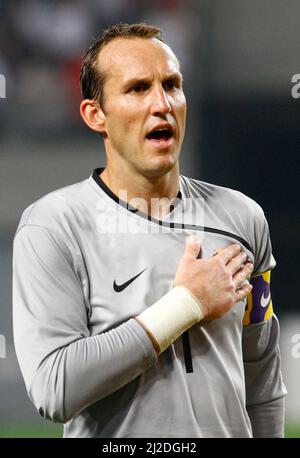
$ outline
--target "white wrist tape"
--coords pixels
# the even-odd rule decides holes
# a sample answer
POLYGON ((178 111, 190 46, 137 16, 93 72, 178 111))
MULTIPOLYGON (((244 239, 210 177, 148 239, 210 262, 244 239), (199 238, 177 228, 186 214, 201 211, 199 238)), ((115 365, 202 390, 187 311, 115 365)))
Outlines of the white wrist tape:
POLYGON ((159 352, 163 352, 168 347, 182 334, 193 325, 202 320, 203 316, 202 308, 200 303, 194 295, 184 286, 176 286, 154 304, 135 318, 146 330, 153 340, 157 342, 159 348, 159 352))

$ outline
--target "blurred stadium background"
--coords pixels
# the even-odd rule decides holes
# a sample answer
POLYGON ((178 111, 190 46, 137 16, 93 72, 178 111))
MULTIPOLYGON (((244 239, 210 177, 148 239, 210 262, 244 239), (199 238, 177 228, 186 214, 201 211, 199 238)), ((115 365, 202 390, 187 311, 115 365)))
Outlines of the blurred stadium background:
POLYGON ((277 265, 272 278, 273 302, 281 323, 281 348, 284 376, 288 391, 286 415, 286 437, 300 437, 300 352, 299 269, 299 199, 300 195, 299 164, 300 133, 299 124, 300 100, 291 97, 292 76, 300 72, 300 2, 296 0, 135 0, 26 0, 0 1, 0 73, 6 78, 6 98, 0 98, 0 254, 0 338, 0 437, 60 437, 63 428, 40 418, 27 397, 13 348, 11 301, 11 260, 13 236, 23 209, 49 191, 86 178, 96 166, 104 164, 103 148, 99 138, 88 131, 79 118, 78 105, 80 98, 78 79, 81 57, 93 39, 105 27, 119 21, 131 22, 144 20, 162 26, 170 44, 180 58, 185 78, 185 89, 189 106, 188 127, 181 160, 182 174, 238 189, 258 201, 263 207, 269 222, 277 265))

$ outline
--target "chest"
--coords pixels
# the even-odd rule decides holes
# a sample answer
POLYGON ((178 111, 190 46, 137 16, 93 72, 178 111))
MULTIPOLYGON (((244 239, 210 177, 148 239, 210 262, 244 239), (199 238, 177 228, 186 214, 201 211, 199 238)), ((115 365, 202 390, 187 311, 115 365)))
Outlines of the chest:
MULTIPOLYGON (((93 333, 101 332, 117 325, 140 313, 159 299, 171 289, 179 262, 184 253, 185 239, 192 231, 169 231, 164 233, 127 233, 97 234, 93 237, 87 237, 81 240, 81 250, 84 261, 84 268, 88 286, 88 299, 90 306, 90 324, 93 333)), ((201 258, 210 258, 216 250, 236 241, 225 235, 199 231, 198 235, 201 241, 201 258)), ((233 315, 237 320, 242 320, 244 304, 236 304, 233 315)))

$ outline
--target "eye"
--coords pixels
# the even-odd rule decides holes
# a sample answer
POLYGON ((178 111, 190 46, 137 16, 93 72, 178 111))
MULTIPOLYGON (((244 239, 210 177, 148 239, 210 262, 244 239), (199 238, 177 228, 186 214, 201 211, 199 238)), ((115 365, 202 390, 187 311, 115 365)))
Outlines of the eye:
POLYGON ((175 79, 170 79, 166 81, 165 81, 163 85, 164 89, 167 91, 171 91, 175 89, 180 87, 180 83, 179 80, 175 79))
POLYGON ((130 90, 130 92, 134 92, 139 93, 146 91, 149 87, 150 86, 146 83, 138 83, 134 85, 130 90))

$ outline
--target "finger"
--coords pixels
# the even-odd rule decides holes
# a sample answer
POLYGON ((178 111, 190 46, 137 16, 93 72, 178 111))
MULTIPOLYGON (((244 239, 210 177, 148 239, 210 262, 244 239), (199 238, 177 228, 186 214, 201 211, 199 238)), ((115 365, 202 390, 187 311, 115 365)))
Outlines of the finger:
POLYGON ((243 280, 245 281, 240 282, 238 287, 237 290, 240 289, 246 285, 251 283, 249 281, 248 279, 243 280))
POLYGON ((253 287, 252 285, 248 283, 244 286, 236 291, 234 298, 235 303, 236 303, 246 298, 250 293, 253 287))
POLYGON ((247 254, 243 251, 244 252, 240 252, 231 259, 228 263, 226 267, 227 267, 229 273, 232 275, 236 274, 243 265, 244 263, 247 259, 247 254))
POLYGON ((240 245, 236 244, 231 244, 218 253, 216 256, 221 258, 224 262, 226 264, 236 255, 241 251, 241 249, 240 245))
POLYGON ((200 240, 197 235, 191 235, 186 238, 186 241, 184 255, 185 256, 196 258, 197 258, 199 254, 201 249, 200 244, 200 240))
POLYGON ((245 279, 246 280, 248 278, 253 270, 253 264, 251 263, 246 263, 243 268, 238 271, 233 277, 233 281, 236 288, 236 289, 241 287, 245 279))

